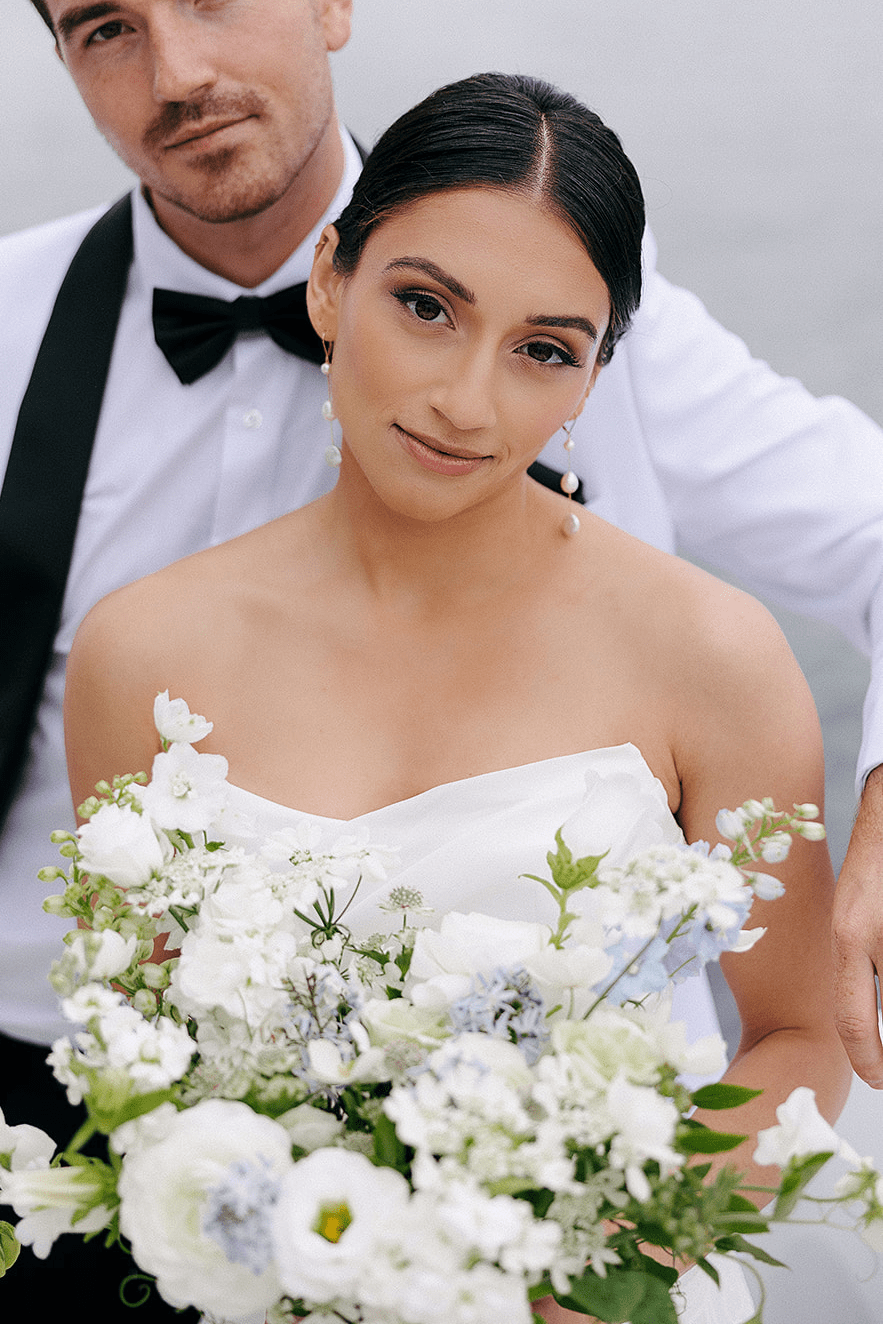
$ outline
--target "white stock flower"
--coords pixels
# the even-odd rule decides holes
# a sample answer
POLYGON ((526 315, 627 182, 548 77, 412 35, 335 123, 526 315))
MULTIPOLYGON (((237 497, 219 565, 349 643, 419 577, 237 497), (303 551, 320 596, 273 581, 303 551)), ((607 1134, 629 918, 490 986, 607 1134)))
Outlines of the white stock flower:
POLYGON ((266 1309, 280 1296, 280 1284, 271 1260, 261 1272, 254 1272, 248 1263, 230 1260, 221 1244, 204 1227, 212 1191, 224 1184, 235 1164, 261 1165, 275 1184, 291 1167, 290 1140, 285 1129, 269 1118, 255 1113, 244 1103, 207 1099, 167 1120, 163 1135, 130 1148, 124 1156, 118 1187, 121 1199, 120 1224, 139 1266, 156 1276, 159 1292, 171 1306, 191 1305, 224 1318, 235 1318, 266 1309))
POLYGON ((153 764, 151 782, 141 790, 141 802, 145 811, 158 826, 171 830, 176 829, 189 833, 207 831, 221 812, 227 798, 227 760, 220 755, 198 754, 190 744, 175 743, 167 752, 156 755, 153 764))
POLYGON ((609 1088, 606 1104, 617 1129, 610 1148, 611 1165, 624 1171, 626 1186, 634 1198, 643 1201, 650 1200, 651 1186, 642 1166, 650 1159, 658 1162, 663 1173, 675 1171, 683 1162, 683 1157, 672 1148, 679 1112, 672 1100, 659 1095, 653 1089, 633 1085, 620 1076, 609 1088))
POLYGON ((164 851, 149 818, 130 807, 109 803, 103 805, 91 818, 78 829, 81 868, 90 874, 105 876, 122 888, 142 885, 163 867, 164 851))
POLYGON ((586 795, 580 806, 562 826, 561 836, 575 858, 604 855, 604 868, 623 865, 635 854, 659 843, 681 843, 684 837, 671 815, 664 787, 656 778, 650 785, 626 772, 603 772, 592 769, 586 773, 586 795))
POLYGON ((850 1160, 859 1160, 853 1149, 838 1136, 835 1130, 820 1114, 816 1105, 814 1091, 807 1087, 797 1087, 776 1110, 778 1125, 758 1131, 754 1160, 761 1166, 774 1164, 784 1168, 791 1159, 805 1157, 815 1153, 832 1152, 850 1160))
POLYGON ((272 1220, 272 1238, 282 1286, 292 1297, 318 1303, 353 1294, 372 1263, 378 1238, 378 1211, 383 1210, 384 1222, 409 1202, 409 1186, 402 1176, 391 1169, 375 1167, 365 1156, 340 1149, 318 1149, 293 1165, 282 1181, 272 1220))
POLYGON ((162 739, 170 744, 177 743, 196 743, 209 734, 213 728, 213 724, 200 715, 191 713, 186 702, 181 698, 170 700, 168 689, 156 696, 154 703, 154 721, 157 731, 162 739))

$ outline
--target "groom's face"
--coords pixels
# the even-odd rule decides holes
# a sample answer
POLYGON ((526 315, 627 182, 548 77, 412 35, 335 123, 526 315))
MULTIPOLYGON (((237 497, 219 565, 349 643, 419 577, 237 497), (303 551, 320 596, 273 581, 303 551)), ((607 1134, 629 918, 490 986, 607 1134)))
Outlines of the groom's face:
POLYGON ((122 159, 155 194, 203 220, 224 222, 259 213, 286 193, 315 152, 334 114, 328 52, 343 46, 349 34, 351 0, 118 0, 47 0, 60 53, 100 131, 122 159))

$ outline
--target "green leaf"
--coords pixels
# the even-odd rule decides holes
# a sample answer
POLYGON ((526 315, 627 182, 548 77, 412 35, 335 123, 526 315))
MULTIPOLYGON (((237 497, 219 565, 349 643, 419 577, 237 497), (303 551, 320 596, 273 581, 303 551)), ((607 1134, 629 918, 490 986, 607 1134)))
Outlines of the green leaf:
POLYGON ((734 1234, 725 1238, 719 1238, 715 1243, 716 1249, 724 1252, 735 1251, 752 1257, 772 1267, 787 1268, 788 1266, 773 1257, 760 1247, 747 1241, 744 1237, 738 1234, 734 1234))
POLYGON ((780 1192, 775 1204, 773 1217, 777 1220, 786 1218, 797 1204, 805 1187, 833 1155, 833 1150, 823 1153, 811 1155, 801 1160, 792 1160, 786 1169, 781 1183, 780 1192))
POLYGON ((623 1270, 609 1269, 606 1278, 601 1278, 589 1269, 581 1278, 572 1281, 567 1295, 555 1294, 555 1299, 566 1308, 593 1315, 606 1324, 677 1324, 677 1315, 666 1284, 660 1278, 649 1272, 627 1269, 623 1270))
POLYGON ((12 1225, 5 1221, 0 1221, 0 1278, 15 1264, 21 1248, 12 1225))
POLYGON ((714 1266, 704 1257, 698 1257, 696 1263, 714 1282, 720 1288, 720 1275, 714 1266))
POLYGON ((407 1148, 401 1141, 396 1133, 394 1123, 386 1114, 381 1114, 374 1125, 374 1161, 377 1166, 390 1167, 404 1175, 408 1174, 410 1166, 407 1148))
POLYGON ((748 1137, 743 1134, 734 1134, 714 1131, 700 1126, 696 1129, 689 1129, 677 1139, 677 1147, 680 1152, 687 1154, 699 1153, 704 1154, 711 1154, 725 1152, 735 1148, 748 1137))
POLYGON ((701 1088, 692 1093, 691 1098, 693 1104, 697 1107, 710 1110, 722 1110, 740 1106, 761 1095, 764 1091, 751 1089, 742 1086, 716 1083, 701 1088))
POLYGON ((746 1197, 733 1193, 730 1197, 727 1209, 714 1220, 717 1227, 734 1233, 743 1232, 756 1233, 769 1231, 769 1219, 758 1211, 757 1207, 746 1197))

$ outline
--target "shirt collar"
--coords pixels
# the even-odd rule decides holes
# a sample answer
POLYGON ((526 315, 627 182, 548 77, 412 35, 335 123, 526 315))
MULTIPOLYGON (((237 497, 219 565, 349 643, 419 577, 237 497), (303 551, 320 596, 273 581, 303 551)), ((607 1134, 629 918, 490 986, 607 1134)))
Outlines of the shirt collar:
POLYGON ((345 158, 341 183, 328 209, 281 267, 257 287, 246 289, 207 269, 183 252, 160 227, 139 188, 133 192, 134 276, 141 287, 149 291, 158 286, 210 297, 232 299, 242 294, 265 296, 306 280, 310 274, 315 246, 323 228, 337 217, 348 202, 362 166, 360 155, 348 131, 340 130, 345 158))

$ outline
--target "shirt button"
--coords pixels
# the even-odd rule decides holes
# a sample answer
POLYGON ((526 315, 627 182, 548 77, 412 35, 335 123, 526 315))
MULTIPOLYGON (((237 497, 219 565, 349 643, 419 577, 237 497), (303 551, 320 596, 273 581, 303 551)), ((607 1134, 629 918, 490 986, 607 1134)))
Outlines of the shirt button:
POLYGON ((251 430, 257 430, 262 426, 263 420, 263 414, 257 409, 250 409, 244 415, 243 420, 245 427, 251 430))

